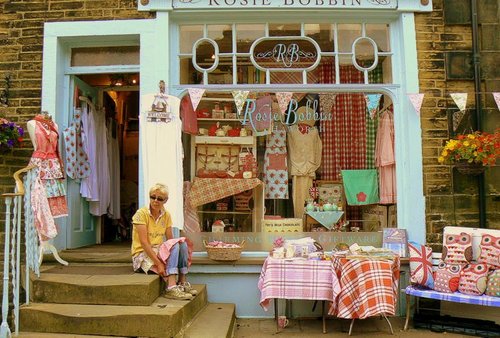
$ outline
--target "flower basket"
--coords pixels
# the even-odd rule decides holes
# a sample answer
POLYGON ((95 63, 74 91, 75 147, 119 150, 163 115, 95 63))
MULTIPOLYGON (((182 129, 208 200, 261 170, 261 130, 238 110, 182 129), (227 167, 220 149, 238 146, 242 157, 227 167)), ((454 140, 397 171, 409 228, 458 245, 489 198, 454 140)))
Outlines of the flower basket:
MULTIPOLYGON (((231 244, 235 247, 213 246, 211 245, 204 240, 203 242, 209 258, 215 261, 236 261, 240 259, 245 243, 244 239, 241 243, 223 243, 224 244, 231 244)), ((221 243, 223 242, 219 242, 217 243, 221 243)))
POLYGON ((485 170, 485 166, 479 163, 458 162, 455 165, 455 169, 456 167, 459 173, 466 175, 473 175, 473 176, 482 174, 485 170))
POLYGON ((24 131, 22 127, 19 126, 15 123, 7 120, 3 118, 0 118, 0 153, 3 154, 10 152, 16 147, 20 145, 23 140, 24 131))

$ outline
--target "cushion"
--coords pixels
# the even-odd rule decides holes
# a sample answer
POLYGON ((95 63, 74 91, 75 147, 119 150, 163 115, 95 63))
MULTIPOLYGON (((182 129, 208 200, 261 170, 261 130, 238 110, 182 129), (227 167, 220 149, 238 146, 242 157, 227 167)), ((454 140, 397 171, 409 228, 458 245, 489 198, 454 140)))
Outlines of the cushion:
POLYGON ((500 269, 496 269, 498 270, 491 271, 488 277, 487 285, 485 293, 486 295, 500 297, 500 269))
POLYGON ((478 262, 487 264, 493 269, 500 269, 500 237, 493 236, 488 234, 482 234, 481 242, 479 247, 480 253, 478 258, 478 262))
POLYGON ((447 234, 446 236, 442 254, 443 259, 445 263, 456 264, 467 264, 471 262, 473 257, 472 254, 472 239, 471 235, 463 232, 459 234, 447 234))
POLYGON ((410 256, 409 265, 410 263, 410 279, 411 283, 427 287, 433 290, 434 286, 434 280, 432 270, 432 249, 423 245, 410 241, 408 245, 410 256))
POLYGON ((462 268, 461 264, 451 264, 441 261, 439 264, 434 276, 434 290, 447 293, 452 293, 458 290, 460 275, 462 268))
POLYGON ((486 264, 473 263, 468 265, 463 268, 460 275, 459 288, 459 292, 470 295, 482 295, 485 291, 487 282, 488 268, 486 264))

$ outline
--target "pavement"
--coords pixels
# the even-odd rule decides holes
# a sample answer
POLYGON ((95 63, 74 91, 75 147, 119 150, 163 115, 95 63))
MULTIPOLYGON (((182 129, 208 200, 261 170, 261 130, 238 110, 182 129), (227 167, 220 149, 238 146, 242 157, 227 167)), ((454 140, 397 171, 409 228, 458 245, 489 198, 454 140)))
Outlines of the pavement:
MULTIPOLYGON (((343 319, 327 319, 327 334, 322 334, 322 323, 321 319, 290 319, 288 326, 279 332, 276 332, 276 325, 274 319, 237 319, 234 337, 239 338, 291 337, 312 338, 337 337, 348 337, 349 327, 352 321, 343 319)), ((416 338, 430 338, 439 337, 444 338, 469 337, 471 336, 451 333, 440 333, 422 329, 415 329, 411 328, 403 332, 404 318, 398 317, 391 317, 390 319, 395 335, 391 335, 389 326, 383 318, 374 317, 355 321, 352 332, 351 337, 393 337, 416 338)))

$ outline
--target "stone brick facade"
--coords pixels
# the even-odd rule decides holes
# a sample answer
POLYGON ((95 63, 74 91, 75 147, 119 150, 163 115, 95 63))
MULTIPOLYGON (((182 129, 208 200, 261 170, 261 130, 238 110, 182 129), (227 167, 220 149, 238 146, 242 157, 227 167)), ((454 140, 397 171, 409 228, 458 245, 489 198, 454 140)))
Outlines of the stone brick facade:
MULTIPOLYGON (((446 25, 444 17, 444 0, 434 0, 434 12, 416 15, 420 91, 425 94, 421 117, 422 124, 424 173, 424 193, 426 197, 426 209, 428 241, 436 244, 441 242, 440 234, 444 226, 452 224, 464 226, 478 226, 477 187, 476 180, 453 173, 452 168, 436 163, 444 141, 450 137, 449 116, 457 108, 448 94, 454 92, 469 92, 468 107, 474 108, 474 81, 447 80, 446 51, 472 51, 472 34, 471 25, 446 25)), ((151 18, 154 14, 137 11, 137 2, 132 0, 83 0, 79 1, 63 0, 0 0, 0 91, 5 89, 5 77, 10 74, 11 82, 9 107, 0 107, 0 115, 22 125, 40 111, 43 28, 44 22, 65 21, 138 19, 151 18)), ((480 35, 481 43, 482 89, 485 93, 482 97, 485 130, 493 131, 491 126, 498 125, 500 115, 490 92, 500 91, 499 71, 495 63, 498 59, 499 37, 498 2, 494 0, 483 0, 479 2, 480 35)), ((13 188, 12 174, 27 164, 32 151, 30 143, 26 141, 24 147, 0 158, 0 193, 11 192, 13 188)), ((500 172, 496 167, 488 170, 486 175, 487 217, 488 228, 500 228, 499 204, 500 172)), ((0 223, 5 219, 2 213, 0 223)))

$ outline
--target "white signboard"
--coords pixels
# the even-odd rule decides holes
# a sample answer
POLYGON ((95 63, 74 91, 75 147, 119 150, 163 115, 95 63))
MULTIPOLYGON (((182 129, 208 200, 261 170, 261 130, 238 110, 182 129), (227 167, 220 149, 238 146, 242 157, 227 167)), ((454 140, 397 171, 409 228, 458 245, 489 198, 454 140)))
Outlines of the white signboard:
POLYGON ((320 8, 341 9, 397 9, 397 0, 172 0, 172 7, 176 9, 234 9, 239 8, 246 9, 250 8, 261 9, 273 8, 292 9, 320 8))

